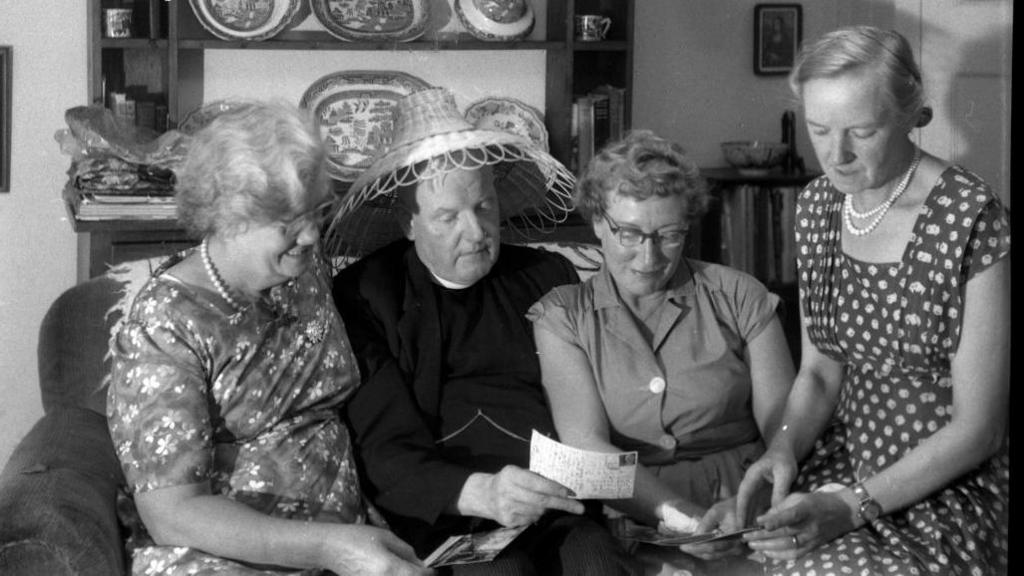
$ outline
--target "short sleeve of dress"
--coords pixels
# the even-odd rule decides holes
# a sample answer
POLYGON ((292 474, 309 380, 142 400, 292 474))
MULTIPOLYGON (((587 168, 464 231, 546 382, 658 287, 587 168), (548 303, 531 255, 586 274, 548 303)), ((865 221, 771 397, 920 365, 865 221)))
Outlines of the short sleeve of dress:
POLYGON ((140 292, 126 321, 114 340, 112 377, 108 392, 107 413, 111 436, 131 492, 142 492, 165 487, 208 481, 212 466, 212 446, 210 413, 203 365, 198 353, 200 339, 190 336, 189 323, 176 308, 175 291, 159 281, 152 281, 140 292))
POLYGON ((568 343, 579 346, 578 326, 570 314, 570 310, 577 308, 581 284, 555 287, 537 302, 533 304, 527 312, 526 317, 537 326, 545 329, 554 334, 560 339, 568 343))
POLYGON ((966 280, 969 280, 995 263, 1009 255, 1010 250, 1011 236, 1009 218, 1003 205, 996 197, 983 206, 972 229, 966 246, 962 269, 962 274, 966 280))
POLYGON ((756 338, 771 322, 775 318, 781 298, 771 292, 759 281, 750 275, 737 271, 730 270, 726 277, 723 287, 735 313, 737 331, 744 341, 749 342, 756 338))

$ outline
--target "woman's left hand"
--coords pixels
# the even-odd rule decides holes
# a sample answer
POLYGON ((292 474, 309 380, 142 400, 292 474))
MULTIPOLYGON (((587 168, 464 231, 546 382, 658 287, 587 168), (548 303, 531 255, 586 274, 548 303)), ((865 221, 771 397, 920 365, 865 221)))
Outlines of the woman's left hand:
POLYGON ((779 504, 757 518, 757 522, 763 529, 744 534, 744 539, 752 550, 763 552, 769 558, 784 560, 793 559, 856 528, 850 506, 838 493, 813 492, 809 493, 791 493, 779 504))
MULTIPOLYGON (((737 521, 735 496, 720 501, 713 505, 703 516, 696 531, 697 534, 703 534, 718 530, 725 532, 734 531, 740 527, 737 521)), ((705 560, 711 560, 743 554, 748 552, 746 545, 740 538, 729 538, 700 544, 684 545, 680 547, 682 551, 705 560)))

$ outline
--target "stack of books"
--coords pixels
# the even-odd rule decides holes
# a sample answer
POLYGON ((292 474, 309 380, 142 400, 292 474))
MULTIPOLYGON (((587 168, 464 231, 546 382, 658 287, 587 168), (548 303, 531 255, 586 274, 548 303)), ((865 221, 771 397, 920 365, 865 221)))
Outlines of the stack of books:
POLYGON ((84 158, 73 164, 69 172, 70 178, 64 192, 65 200, 71 208, 76 219, 85 221, 134 219, 161 220, 174 220, 177 216, 177 209, 170 172, 159 168, 131 163, 115 157, 84 158))
POLYGON ((177 216, 177 205, 173 196, 144 196, 129 194, 107 194, 82 191, 70 184, 65 190, 65 197, 71 207, 76 219, 84 221, 135 220, 174 220, 177 216))
POLYGON ((577 173, 581 173, 593 157, 607 144, 621 139, 626 129, 625 122, 625 89, 603 84, 588 93, 577 97, 574 101, 571 135, 574 150, 571 159, 570 169, 577 173))

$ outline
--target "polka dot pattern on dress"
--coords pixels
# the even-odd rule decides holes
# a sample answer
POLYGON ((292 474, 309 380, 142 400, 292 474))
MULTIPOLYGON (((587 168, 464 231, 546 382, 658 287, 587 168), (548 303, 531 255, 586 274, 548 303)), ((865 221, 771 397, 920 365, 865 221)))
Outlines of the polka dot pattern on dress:
MULTIPOLYGON (((953 412, 950 365, 960 337, 963 288, 972 277, 1010 254, 1009 219, 1000 201, 979 177, 956 165, 947 169, 931 192, 918 216, 910 243, 900 261, 889 263, 864 262, 847 256, 841 249, 841 213, 843 197, 824 176, 811 183, 798 201, 796 236, 800 295, 808 334, 820 351, 844 364, 844 380, 833 422, 817 442, 796 483, 796 490, 811 490, 830 482, 850 484, 891 465, 950 421, 953 412)), ((766 573, 808 576, 841 574, 962 575, 1005 573, 1007 568, 1009 465, 1006 449, 973 472, 911 507, 886 515, 794 561, 766 565, 766 573)))

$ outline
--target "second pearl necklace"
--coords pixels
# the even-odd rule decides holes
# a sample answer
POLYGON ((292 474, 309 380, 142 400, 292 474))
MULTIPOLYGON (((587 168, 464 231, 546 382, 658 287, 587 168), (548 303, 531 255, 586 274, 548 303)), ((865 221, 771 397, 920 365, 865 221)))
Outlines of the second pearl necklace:
POLYGON ((844 201, 843 214, 844 223, 848 231, 855 236, 863 236, 872 232, 880 223, 896 200, 904 193, 920 162, 922 155, 921 149, 915 145, 914 155, 911 163, 898 185, 884 202, 879 206, 862 214, 856 211, 853 206, 853 194, 847 194, 844 201), (866 226, 859 228, 852 221, 853 215, 860 218, 869 217, 875 215, 866 226))

